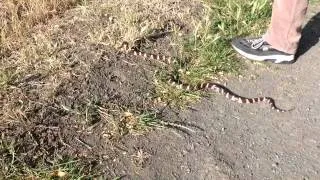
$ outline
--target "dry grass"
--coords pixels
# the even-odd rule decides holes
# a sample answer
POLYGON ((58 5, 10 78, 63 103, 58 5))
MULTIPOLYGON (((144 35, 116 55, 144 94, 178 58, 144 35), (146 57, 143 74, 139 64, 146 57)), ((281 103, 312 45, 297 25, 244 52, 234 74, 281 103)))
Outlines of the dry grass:
MULTIPOLYGON (((3 42, 9 51, 1 60, 0 65, 0 87, 2 95, 7 97, 2 109, 4 113, 3 119, 9 119, 14 120, 23 118, 27 107, 25 106, 12 107, 14 100, 24 101, 22 90, 14 85, 23 79, 40 74, 46 77, 45 82, 38 82, 37 91, 42 93, 39 101, 51 98, 54 91, 61 83, 69 79, 73 74, 70 65, 76 61, 81 64, 80 69, 85 74, 91 66, 82 56, 81 51, 91 54, 95 58, 99 57, 104 50, 103 48, 117 48, 123 41, 127 41, 131 43, 137 38, 139 38, 147 34, 153 29, 161 27, 169 20, 174 19, 185 23, 188 29, 192 30, 196 25, 201 23, 201 17, 205 12, 200 1, 196 0, 168 0, 164 1, 152 0, 148 1, 138 0, 127 1, 125 0, 116 2, 109 0, 103 1, 94 1, 89 4, 85 4, 74 9, 62 19, 54 19, 48 24, 40 24, 35 28, 29 28, 36 20, 45 22, 48 18, 49 13, 34 13, 34 16, 28 15, 23 17, 29 17, 29 20, 21 20, 11 24, 15 26, 16 31, 9 32, 10 25, 3 31, 6 35, 3 42), (100 46, 99 51, 91 51, 92 46, 100 46), (17 41, 10 41, 9 38, 15 38, 17 41), (19 48, 14 49, 17 42, 19 48), (13 109, 19 109, 18 112, 13 109)), ((58 8, 54 11, 61 12, 61 9, 68 7, 65 3, 75 1, 49 1, 47 9, 58 8)), ((173 37, 167 50, 170 49, 182 50, 183 46, 177 32, 173 37)), ((11 10, 13 14, 12 19, 18 15, 12 6, 11 10)), ((29 1, 40 4, 45 2, 29 1)), ((8 21, 8 18, 4 19, 2 17, 2 21, 8 21)), ((30 4, 30 7, 37 7, 30 4)), ((22 14, 28 14, 27 11, 22 14)))
POLYGON ((50 19, 53 19, 81 2, 77 0, 4 0, 0 2, 0 92, 0 97, 6 97, 5 101, 0 106, 5 113, 1 113, 1 119, 8 119, 8 115, 12 119, 19 119, 19 116, 24 116, 23 110, 17 113, 10 104, 12 100, 20 97, 15 97, 8 93, 8 88, 11 88, 11 92, 20 94, 21 90, 11 85, 29 75, 31 77, 41 71, 49 71, 60 64, 62 63, 49 56, 56 48, 58 48, 56 43, 52 42, 46 33, 42 33, 41 30, 35 30, 38 28, 43 28, 50 19), (47 61, 45 63, 41 60, 47 61))
MULTIPOLYGON (((159 28, 171 20, 175 20, 186 27, 181 31, 177 29, 167 40, 165 45, 153 44, 149 50, 175 56, 183 62, 188 58, 193 60, 188 65, 177 64, 174 72, 189 82, 196 82, 209 79, 212 75, 234 70, 236 66, 230 63, 234 56, 228 48, 228 39, 238 34, 248 34, 250 26, 262 18, 261 24, 268 13, 268 8, 262 7, 264 14, 259 17, 253 17, 254 13, 246 13, 256 6, 243 0, 231 1, 224 0, 216 1, 205 4, 199 0, 118 0, 96 0, 89 3, 72 0, 46 0, 24 1, 5 0, 0 2, 0 21, 1 25, 0 54, 0 122, 18 122, 33 121, 32 117, 27 118, 27 113, 32 110, 32 106, 41 106, 46 103, 54 101, 54 93, 59 86, 75 77, 87 75, 93 63, 98 60, 106 49, 115 50, 124 40, 132 44, 135 39, 145 36, 153 29, 159 28), (60 18, 54 18, 75 5, 78 5, 60 18), (247 27, 244 32, 238 32, 246 23, 247 27), (236 21, 237 14, 245 15, 236 21)), ((111 117, 110 109, 100 109, 100 115, 102 120, 106 121, 109 128, 105 130, 106 137, 111 139, 128 133, 137 134, 148 130, 150 126, 176 126, 164 122, 156 124, 156 117, 152 114, 125 113, 128 109, 119 110, 119 117, 111 117)), ((153 72, 157 91, 156 97, 160 103, 168 103, 173 100, 182 104, 200 98, 199 94, 184 92, 168 86, 162 78, 171 73, 165 68, 158 72, 153 72)), ((81 115, 89 116, 84 110, 74 109, 58 105, 54 107, 60 108, 69 113, 79 115, 79 121, 82 121, 81 115)), ((135 157, 138 164, 143 164, 148 155, 141 151, 135 157)), ((38 170, 26 169, 34 176, 44 177, 39 175, 38 170)), ((254 3, 260 5, 266 2, 265 0, 255 0, 254 3)), ((12 177, 17 167, 9 167, 12 177)), ((255 25, 254 30, 261 28, 255 25)), ((92 102, 82 102, 88 104, 92 102)))
POLYGON ((70 8, 77 4, 79 2, 76 0, 14 0, 5 0, 0 2, 0 44, 1 49, 9 50, 13 49, 21 43, 26 37, 32 28, 36 25, 42 23, 46 23, 48 20, 70 8))
POLYGON ((19 119, 20 116, 24 116, 23 110, 17 113, 11 105, 12 100, 17 98, 21 101, 25 98, 21 97, 14 97, 13 94, 21 94, 21 89, 20 89, 12 85, 15 83, 26 77, 31 77, 40 72, 49 72, 56 69, 59 66, 61 66, 61 62, 51 55, 58 46, 56 42, 52 42, 52 40, 47 33, 41 30, 41 28, 45 28, 47 22, 51 19, 57 17, 65 11, 80 3, 80 1, 76 0, 25 0, 5 0, 0 2, 0 91, 0 97, 6 97, 5 101, 0 106, 3 110, 4 113, 2 114, 1 119, 19 119), (11 89, 11 94, 6 90, 11 89))

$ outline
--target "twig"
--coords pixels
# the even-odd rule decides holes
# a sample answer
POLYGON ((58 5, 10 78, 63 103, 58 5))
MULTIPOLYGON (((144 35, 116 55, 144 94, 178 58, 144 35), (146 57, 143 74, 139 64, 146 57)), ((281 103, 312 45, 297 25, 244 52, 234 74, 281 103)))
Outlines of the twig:
POLYGON ((90 150, 92 150, 92 147, 88 144, 76 137, 75 140, 76 140, 81 144, 90 150))

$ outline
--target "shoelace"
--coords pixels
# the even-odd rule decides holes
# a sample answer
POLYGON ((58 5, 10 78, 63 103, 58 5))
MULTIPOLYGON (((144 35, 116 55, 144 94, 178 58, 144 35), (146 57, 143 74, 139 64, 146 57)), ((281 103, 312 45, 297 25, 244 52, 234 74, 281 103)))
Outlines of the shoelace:
POLYGON ((254 49, 259 49, 264 43, 265 42, 263 38, 258 38, 256 39, 250 39, 246 40, 250 43, 251 43, 251 48, 254 49))

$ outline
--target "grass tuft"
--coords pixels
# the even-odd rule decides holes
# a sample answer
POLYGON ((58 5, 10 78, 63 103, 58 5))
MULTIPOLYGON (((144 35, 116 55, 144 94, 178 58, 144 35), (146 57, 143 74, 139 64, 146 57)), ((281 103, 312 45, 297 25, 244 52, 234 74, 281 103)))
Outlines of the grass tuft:
POLYGON ((219 1, 207 1, 208 9, 207 15, 202 23, 197 26, 192 36, 186 39, 185 51, 186 53, 190 52, 195 59, 185 67, 185 77, 188 81, 195 82, 211 79, 211 77, 227 73, 238 73, 242 66, 242 63, 238 61, 230 45, 232 39, 238 36, 252 36, 261 35, 265 30, 271 15, 271 7, 268 0, 257 0, 253 1, 237 0, 223 0, 219 1))
POLYGON ((19 159, 19 156, 16 156, 14 142, 7 142, 2 139, 0 142, 0 155, 1 153, 0 160, 0 178, 7 179, 55 179, 59 178, 68 179, 76 179, 89 178, 93 176, 84 170, 86 165, 83 164, 79 161, 75 161, 66 157, 56 160, 56 162, 50 162, 53 163, 49 165, 44 162, 40 163, 33 167, 27 165, 19 159))
POLYGON ((146 112, 142 112, 132 113, 128 111, 126 111, 122 109, 114 110, 109 110, 101 107, 100 106, 98 111, 103 122, 105 122, 104 135, 104 137, 110 140, 118 140, 122 138, 124 136, 129 134, 134 135, 140 135, 144 134, 149 131, 154 127, 158 126, 158 118, 155 113, 146 112))
MULTIPOLYGON (((263 34, 265 31, 271 16, 271 5, 269 0, 256 0, 252 1, 240 0, 222 0, 218 1, 212 0, 207 0, 205 3, 206 6, 203 20, 197 24, 194 24, 194 30, 192 34, 184 39, 182 47, 181 58, 183 62, 175 66, 175 70, 169 73, 178 79, 185 83, 194 84, 215 79, 219 79, 223 76, 230 74, 239 74, 243 68, 243 63, 237 59, 236 55, 232 49, 230 43, 232 39, 238 36, 255 36, 263 34)), ((189 93, 159 85, 157 93, 160 97, 166 101, 170 101, 177 102, 174 104, 186 104, 182 102, 189 102, 198 99, 200 94, 193 92, 189 93)), ((160 78, 164 79, 164 74, 168 75, 168 72, 161 72, 160 78)))

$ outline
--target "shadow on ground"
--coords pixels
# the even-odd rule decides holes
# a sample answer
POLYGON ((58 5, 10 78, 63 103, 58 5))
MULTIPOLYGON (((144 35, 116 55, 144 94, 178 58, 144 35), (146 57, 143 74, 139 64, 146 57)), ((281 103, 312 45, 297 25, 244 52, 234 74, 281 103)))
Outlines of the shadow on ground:
POLYGON ((319 41, 320 35, 320 30, 319 32, 320 26, 320 12, 318 13, 310 19, 310 20, 305 26, 303 29, 302 34, 302 38, 301 38, 297 54, 296 53, 296 58, 298 58, 304 54, 311 48, 316 45, 319 41))

